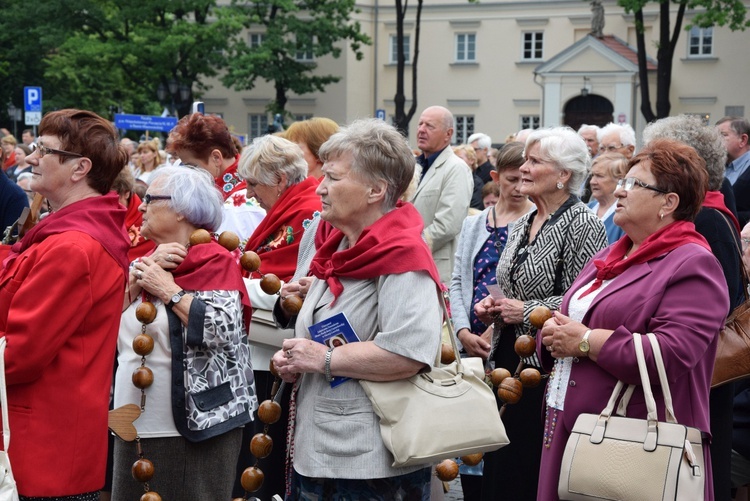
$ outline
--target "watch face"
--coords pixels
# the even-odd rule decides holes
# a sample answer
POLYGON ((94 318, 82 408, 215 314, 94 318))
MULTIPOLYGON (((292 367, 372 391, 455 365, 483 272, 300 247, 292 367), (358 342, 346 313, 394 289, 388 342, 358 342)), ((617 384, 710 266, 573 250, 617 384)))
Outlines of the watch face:
POLYGON ((580 342, 579 346, 579 350, 584 353, 586 353, 589 351, 590 347, 589 342, 586 340, 584 340, 580 342))
POLYGON ((180 300, 182 296, 179 293, 172 296, 171 301, 173 303, 178 303, 180 300))

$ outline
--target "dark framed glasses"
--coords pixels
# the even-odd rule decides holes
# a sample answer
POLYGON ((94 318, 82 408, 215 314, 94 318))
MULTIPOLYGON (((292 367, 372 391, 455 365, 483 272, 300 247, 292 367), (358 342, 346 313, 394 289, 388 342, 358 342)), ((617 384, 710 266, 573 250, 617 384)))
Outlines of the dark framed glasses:
POLYGON ((145 194, 143 200, 143 202, 147 205, 154 201, 165 200, 169 200, 173 198, 171 196, 163 195, 157 195, 145 194))
POLYGON ((71 156, 76 157, 83 157, 83 155, 77 153, 61 150, 50 148, 42 144, 38 144, 35 150, 41 159, 48 154, 54 154, 71 156))
POLYGON ((660 193, 665 194, 669 193, 669 192, 656 187, 645 183, 638 179, 633 177, 629 177, 622 179, 618 180, 617 184, 617 188, 621 188, 625 191, 630 191, 636 186, 651 190, 660 193))

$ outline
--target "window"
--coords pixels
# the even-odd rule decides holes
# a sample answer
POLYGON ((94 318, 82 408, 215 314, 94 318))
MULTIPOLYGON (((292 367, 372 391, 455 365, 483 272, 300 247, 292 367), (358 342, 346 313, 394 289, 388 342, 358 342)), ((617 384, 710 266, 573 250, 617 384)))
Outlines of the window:
POLYGON ((745 107, 741 105, 727 106, 725 108, 724 116, 734 116, 743 117, 745 114, 745 107))
POLYGON ((520 130, 527 129, 538 129, 540 126, 540 119, 539 115, 520 115, 520 130))
POLYGON ((248 127, 249 135, 250 139, 264 135, 268 132, 268 119, 266 114, 249 114, 248 117, 248 127))
POLYGON ((295 114, 294 116, 294 120, 297 121, 304 121, 313 118, 313 115, 311 114, 295 114))
POLYGON ((474 115, 455 115, 455 126, 453 140, 453 144, 464 144, 467 140, 474 132, 474 115))
POLYGON ((258 33, 251 33, 249 37, 250 39, 250 47, 252 48, 256 48, 262 45, 262 44, 264 40, 264 34, 258 33))
POLYGON ((527 32, 523 33, 523 43, 522 60, 534 61, 535 60, 543 60, 543 32, 540 31, 536 32, 527 32))
POLYGON ((308 37, 306 41, 304 36, 298 36, 297 41, 297 45, 296 60, 302 62, 310 62, 314 59, 312 47, 314 42, 312 36, 308 37))
POLYGON ((472 62, 476 61, 476 34, 456 34, 456 62, 472 62))
MULTIPOLYGON (((398 54, 397 35, 391 35, 390 37, 389 52, 390 50, 389 60, 390 64, 397 64, 398 60, 398 54)), ((403 49, 405 64, 410 64, 410 35, 404 35, 403 40, 403 49)))
POLYGON ((688 56, 691 57, 712 56, 713 52, 713 30, 711 27, 705 28, 694 27, 690 29, 689 44, 689 49, 688 56))

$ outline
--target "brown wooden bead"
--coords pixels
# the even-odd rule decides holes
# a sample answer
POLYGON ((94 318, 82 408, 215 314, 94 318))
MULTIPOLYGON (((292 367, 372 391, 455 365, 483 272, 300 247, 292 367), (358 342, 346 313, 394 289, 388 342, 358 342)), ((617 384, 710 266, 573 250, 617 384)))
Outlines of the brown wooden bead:
POLYGON ((454 461, 450 459, 446 459, 440 463, 436 467, 436 471, 437 475, 440 480, 445 482, 449 482, 453 480, 458 476, 459 470, 458 464, 454 461))
POLYGON ((144 458, 140 458, 133 464, 131 469, 132 475, 135 480, 139 482, 147 482, 153 477, 154 473, 154 467, 153 463, 149 460, 144 458))
POLYGON ((534 337, 527 335, 520 335, 516 340, 514 346, 514 350, 520 357, 524 358, 532 356, 536 350, 536 341, 534 337))
POLYGON ((256 271, 260 268, 261 260, 257 253, 253 251, 247 251, 242 254, 240 259, 240 263, 243 269, 251 273, 256 271))
POLYGON ((504 379, 499 386, 497 393, 499 398, 504 402, 508 404, 514 404, 518 402, 522 396, 523 390, 523 385, 519 380, 512 377, 504 379))
POLYGON ((248 492, 254 492, 258 490, 262 486, 264 479, 264 473, 257 467, 253 466, 248 468, 243 471, 241 478, 241 485, 243 489, 248 492))
POLYGON ((154 340, 150 335, 141 333, 137 335, 134 339, 132 343, 133 350, 140 356, 146 356, 150 354, 153 350, 154 346, 154 340))
POLYGON ((296 295, 290 295, 282 298, 282 306, 289 314, 294 315, 298 314, 303 304, 303 299, 296 295))
POLYGON ((260 282, 260 287, 266 294, 271 295, 275 294, 280 291, 281 285, 280 279, 276 275, 272 274, 265 274, 260 282))
POLYGON ((145 324, 149 324, 154 321, 157 313, 156 306, 155 308, 154 304, 148 301, 143 301, 136 309, 136 317, 138 321, 145 324))
POLYGON ((203 229, 196 230, 190 235, 189 242, 191 246, 208 243, 211 241, 211 234, 207 230, 203 229))
POLYGON ((140 501, 162 501, 162 497, 157 493, 153 491, 148 491, 141 496, 140 501))
POLYGON ((273 441, 271 437, 264 433, 258 433, 253 436, 250 445, 250 451, 256 458, 261 459, 268 457, 272 451, 273 447, 273 441))
POLYGON ((531 325, 538 329, 542 328, 544 323, 549 319, 552 318, 552 314, 551 310, 547 307, 543 306, 535 307, 530 314, 529 319, 531 325))
POLYGON ((491 381, 494 387, 498 387, 504 379, 512 377, 510 371, 504 368, 497 368, 492 371, 490 375, 491 381))
POLYGON ((464 464, 468 466, 476 466, 482 461, 483 457, 483 453, 476 453, 470 455, 462 456, 461 459, 464 464))
POLYGON ((272 359, 269 363, 269 370, 275 378, 279 378, 280 376, 273 362, 273 360, 272 359))
POLYGON ((277 422, 280 418, 282 411, 281 405, 274 401, 269 399, 264 401, 259 405, 258 412, 258 416, 261 421, 266 424, 273 424, 277 422))
POLYGON ((454 362, 456 357, 455 358, 455 353, 451 344, 443 343, 441 346, 441 364, 450 364, 454 362))
POLYGON ((519 378, 524 388, 533 388, 538 386, 541 382, 541 375, 539 371, 535 368, 526 368, 519 373, 519 378))
POLYGON ((153 378, 154 380, 153 372, 148 367, 142 366, 134 370, 132 374, 132 382, 137 388, 142 389, 147 388, 153 384, 153 378))
POLYGON ((238 248, 240 243, 240 240, 236 233, 229 231, 224 231, 219 235, 218 242, 221 245, 231 252, 238 248))

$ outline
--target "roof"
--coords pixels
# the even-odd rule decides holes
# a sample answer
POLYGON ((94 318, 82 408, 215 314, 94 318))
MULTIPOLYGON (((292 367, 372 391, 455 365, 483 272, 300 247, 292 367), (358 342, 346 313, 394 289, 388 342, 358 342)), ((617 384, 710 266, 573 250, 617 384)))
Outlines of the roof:
MULTIPOLYGON (((600 38, 589 35, 595 40, 606 46, 607 48, 624 57, 636 65, 638 64, 638 55, 637 50, 632 47, 622 40, 613 35, 604 35, 600 38)), ((657 70, 657 63, 652 58, 647 56, 646 61, 648 70, 657 70)))

